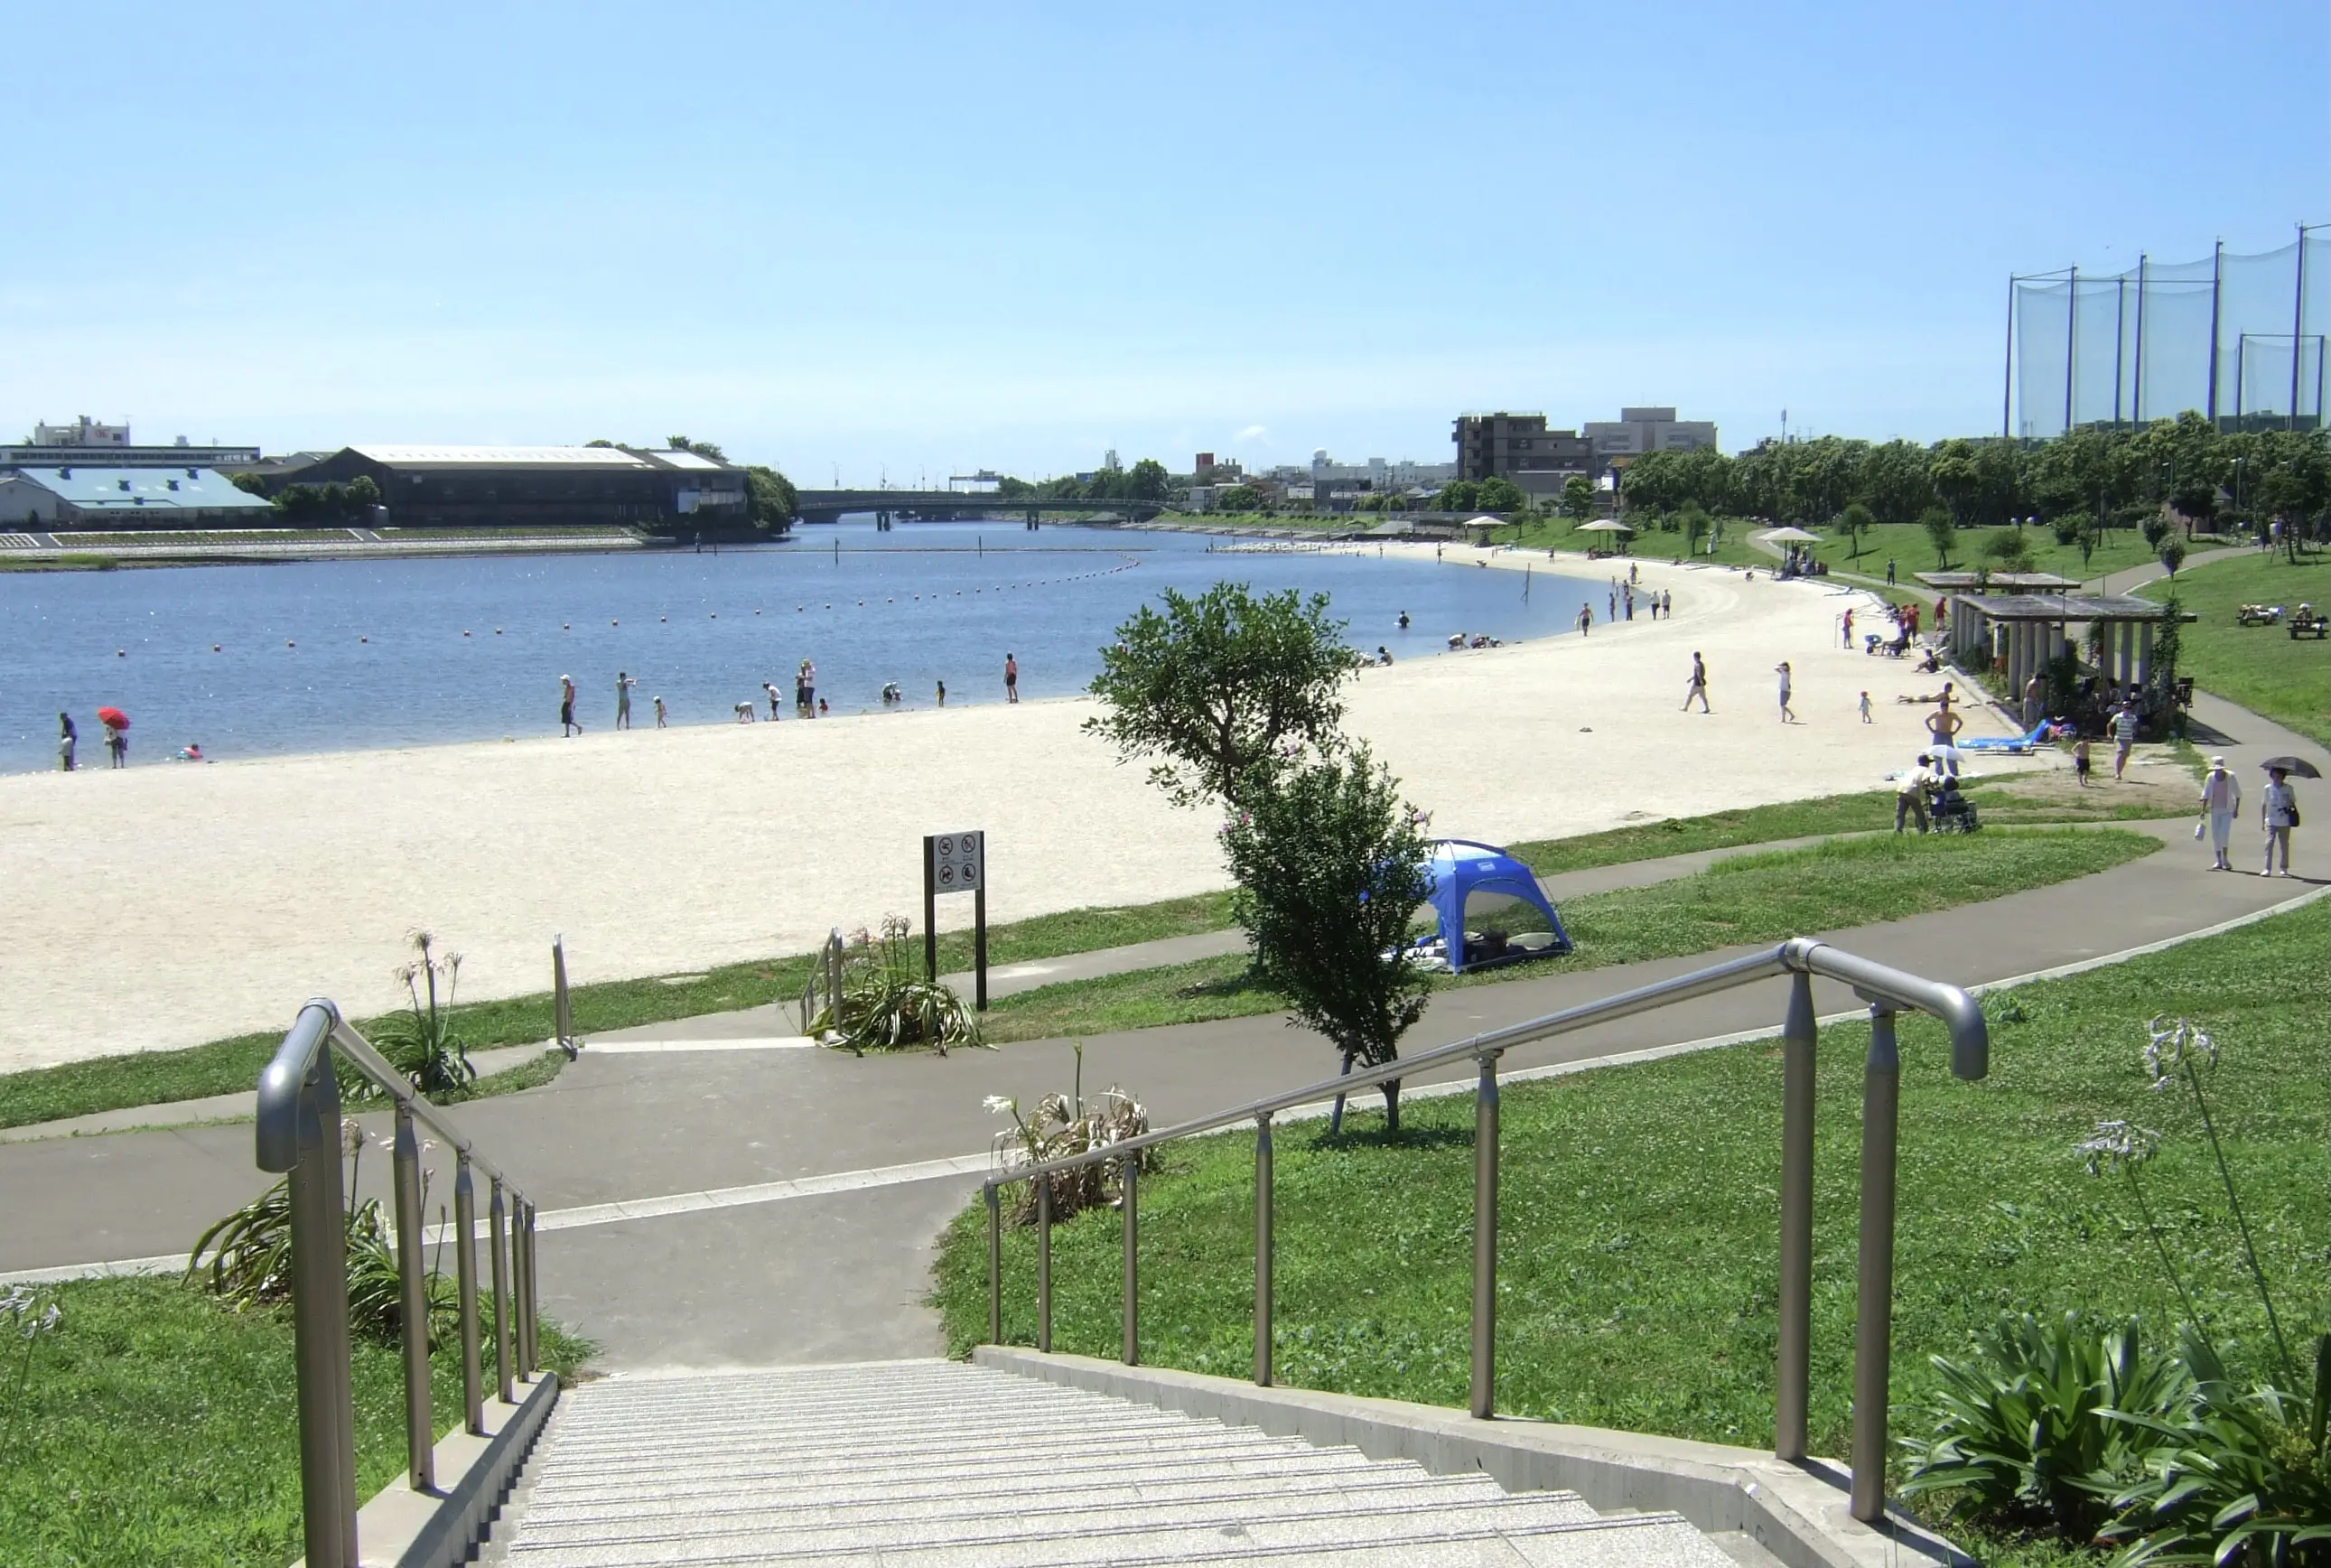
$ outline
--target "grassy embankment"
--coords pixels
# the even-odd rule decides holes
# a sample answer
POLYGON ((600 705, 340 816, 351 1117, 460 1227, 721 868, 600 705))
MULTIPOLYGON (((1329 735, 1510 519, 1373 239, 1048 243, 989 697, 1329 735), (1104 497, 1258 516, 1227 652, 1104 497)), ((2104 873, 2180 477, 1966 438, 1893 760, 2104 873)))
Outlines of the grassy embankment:
POLYGON ((2199 621, 2183 628, 2180 669, 2205 690, 2246 708, 2325 745, 2331 745, 2331 641, 2292 639, 2284 625, 2243 627, 2234 621, 2238 606, 2248 603, 2282 605, 2287 614, 2304 600, 2322 611, 2331 608, 2331 554, 2309 553, 2295 566, 2281 555, 2262 552, 2221 560, 2142 588, 2142 595, 2160 602, 2174 592, 2185 610, 2199 615, 2199 621))
MULTIPOLYGON (((2088 1177, 2073 1147, 2102 1118, 2133 1119, 2166 1135, 2145 1180, 2201 1311, 2248 1373, 2264 1371, 2266 1328, 2197 1117, 2180 1098, 2151 1092, 2138 1059, 2149 1014, 2187 1015, 2213 1031, 2224 1053, 2211 1082, 2213 1112, 2292 1343, 2324 1327, 2331 1210, 2323 1201, 2323 1151, 2331 1139, 2331 1045, 2320 1025, 2331 1000, 2331 905, 2318 905, 2218 937, 1993 999, 1992 1074, 1974 1086, 1951 1079, 1941 1030, 1921 1018, 1902 1023, 1901 1151, 1892 1390, 1895 1430, 1912 1431, 1936 1382, 1927 1357, 1965 1351, 1968 1334, 2003 1311, 2141 1313, 2156 1345, 2182 1315, 2124 1186, 2088 1177)), ((1780 1064, 1776 1046, 1763 1042, 1508 1088, 1504 1097, 1498 1407, 1508 1412, 1762 1448, 1772 1437, 1780 1064)), ((1374 1111, 1337 1142, 1318 1127, 1283 1127, 1278 1141, 1275 1358, 1282 1383, 1457 1407, 1466 1401, 1473 1107, 1459 1098, 1410 1103, 1403 1138, 1387 1145, 1374 1111)), ((1224 1136, 1169 1149, 1166 1174, 1143 1183, 1142 1357, 1150 1364, 1240 1378, 1251 1369, 1251 1143, 1224 1136)), ((1832 1456, 1847 1450, 1860 1069, 1866 1025, 1824 1030, 1818 1081, 1812 1447, 1832 1456)), ((1118 1351, 1118 1225, 1102 1210, 1054 1230, 1055 1345, 1108 1357, 1118 1351)), ((985 1336, 985 1214, 974 1203, 947 1233, 934 1293, 956 1353, 985 1336)), ((1033 1342, 1032 1234, 1005 1237, 1005 1338, 1033 1342)), ((1985 1556, 1999 1564, 2100 1563, 2103 1559, 1991 1541, 1985 1556)))
MULTIPOLYGON (((0 1127, 249 1090, 281 1036, 263 1031, 184 1049, 108 1057, 0 1076, 0 1127)), ((1544 874, 1703 850, 1891 827, 1892 795, 1872 792, 1655 822, 1600 833, 1512 846, 1516 853, 1544 874)), ((699 974, 576 985, 572 993, 576 1029, 586 1039, 594 1033, 794 1000, 808 978, 810 958, 795 955, 722 965, 699 974)), ((1232 924, 1227 893, 1211 893, 1142 906, 1076 909, 990 928, 990 963, 1004 965, 1223 928, 1232 924)), ((2183 813, 2188 802, 2151 802, 2141 791, 2067 793, 2042 776, 2005 781, 1970 792, 1989 823, 2056 822, 2183 813)), ((456 1028, 474 1050, 545 1041, 553 1032, 551 996, 541 993, 456 1008, 456 1028)), ((479 1080, 472 1096, 512 1092, 549 1080, 565 1059, 550 1055, 479 1080)), ((939 943, 942 972, 966 970, 972 956, 968 933, 943 933, 939 943)), ((360 1031, 377 1021, 358 1020, 360 1031)))
MULTIPOLYGON (((285 1307, 233 1313, 174 1278, 74 1281, 43 1289, 62 1311, 57 1328, 28 1345, 11 1344, 0 1394, 0 1536, 10 1568, 140 1568, 169 1563, 278 1568, 300 1552, 300 1497, 291 1324, 285 1307)), ((402 1473, 405 1459, 401 1358, 394 1349, 358 1343, 352 1360, 359 1497, 367 1497, 402 1473)), ((462 1392, 457 1346, 433 1356, 432 1400, 441 1434, 459 1424, 462 1392)), ((552 1372, 570 1375, 592 1349, 546 1321, 540 1337, 542 1361, 552 1372)), ((484 1346, 489 1384, 494 1379, 491 1335, 484 1346)))
MULTIPOLYGON (((1646 887, 1616 889, 1565 901, 1558 913, 1577 950, 1567 955, 1460 975, 1445 984, 1459 987, 1701 953, 1949 908, 2098 872, 2155 851, 2157 839, 2109 830, 1989 832, 1971 837, 1877 836, 1831 841, 1806 847, 1727 858, 1694 875, 1646 887)), ((1286 999, 1251 977, 1247 955, 1242 954, 1037 988, 996 1001, 985 1024, 990 1041, 1061 1038, 1279 1012, 1286 999)))

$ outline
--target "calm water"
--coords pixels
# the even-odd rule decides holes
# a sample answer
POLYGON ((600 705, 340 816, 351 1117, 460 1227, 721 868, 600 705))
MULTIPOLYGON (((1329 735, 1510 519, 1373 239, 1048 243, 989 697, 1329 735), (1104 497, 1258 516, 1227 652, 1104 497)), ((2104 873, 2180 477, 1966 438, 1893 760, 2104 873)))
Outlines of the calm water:
POLYGON ((191 739, 219 758, 557 733, 558 676, 575 677, 578 716, 593 731, 612 724, 617 670, 638 677, 633 722, 648 727, 660 693, 676 724, 732 721, 734 706, 775 681, 789 709, 794 666, 815 660, 819 691, 838 713, 876 709, 882 682, 898 680, 910 708, 928 707, 942 679, 951 703, 1001 701, 1004 655, 1017 654, 1023 697, 1070 695, 1088 684, 1116 624, 1168 585, 1194 592, 1223 578, 1328 593, 1353 644, 1404 658, 1435 655, 1457 630, 1513 639, 1568 632, 1589 594, 1602 617, 1603 584, 1534 574, 1528 587, 1513 573, 1365 557, 1207 553, 1203 537, 1055 527, 1031 534, 1007 524, 909 525, 879 535, 868 521, 808 528, 792 544, 738 551, 319 563, 0 576, 0 771, 54 767, 57 712, 71 710, 80 728, 81 765, 105 765, 96 708, 115 705, 131 717, 131 765, 153 765, 191 739))

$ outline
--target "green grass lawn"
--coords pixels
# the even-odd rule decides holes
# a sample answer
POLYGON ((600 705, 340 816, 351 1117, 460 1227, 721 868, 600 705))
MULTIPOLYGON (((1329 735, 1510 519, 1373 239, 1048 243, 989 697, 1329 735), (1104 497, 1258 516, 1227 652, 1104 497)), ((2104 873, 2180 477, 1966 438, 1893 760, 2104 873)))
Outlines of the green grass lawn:
MULTIPOLYGON (((2154 851, 2158 840, 2106 830, 1987 832, 1970 837, 1881 836, 1837 840, 1796 849, 1728 858, 1691 877, 1569 899, 1558 910, 1577 950, 1569 955, 1457 976, 1447 984, 1496 984, 1553 972, 1683 955, 1942 909, 2091 874, 2154 851)), ((1037 988, 996 1001, 986 1018, 986 1034, 994 1041, 1067 1037, 1272 1012, 1285 1006, 1284 998, 1251 977, 1245 955, 1232 955, 1037 988)))
MULTIPOLYGON (((63 1313, 57 1329, 33 1344, 29 1364, 20 1341, 5 1346, 0 1392, 0 1537, 9 1568, 143 1568, 171 1563, 279 1568, 300 1553, 300 1500, 291 1328, 288 1308, 234 1314, 173 1278, 82 1280, 47 1288, 63 1313)), ((353 1373, 359 1497, 367 1497, 402 1473, 405 1460, 401 1358, 394 1349, 359 1343, 353 1373)), ((432 1394, 441 1434, 459 1423, 461 1389, 457 1351, 433 1357, 432 1394)), ((540 1339, 545 1366, 569 1374, 591 1348, 546 1323, 540 1339)), ((493 1345, 485 1346, 490 1387, 493 1345)))
POLYGON ((2215 562, 2141 589, 2142 595, 2159 601, 2174 591, 2184 608, 2201 619, 2184 629, 2180 670, 2201 688, 2326 745, 2331 745, 2331 641, 2292 640, 2283 626, 2242 627, 2235 623, 2235 611, 2243 603, 2281 604, 2288 613, 2303 600, 2321 610, 2331 608, 2331 554, 2313 553, 2294 566, 2281 555, 2261 551, 2215 562))
MULTIPOLYGON (((2147 1177, 2154 1204, 2212 1329, 2246 1373, 2264 1370, 2265 1326, 2191 1104, 2150 1089, 2139 1060, 2149 1014, 2188 1015, 2213 1031, 2224 1053, 2212 1080, 2212 1105, 2288 1335, 2322 1330, 2331 1224, 2322 1167, 2331 1136, 2329 905, 2320 904, 2218 937, 1993 999, 1992 1075, 1974 1086, 1949 1078, 1943 1031, 1923 1018, 1904 1021, 1893 1403, 1896 1431, 1911 1431, 1936 1382, 1927 1356, 1964 1350, 1968 1334, 2003 1311, 2142 1313, 2157 1344, 2179 1313, 2124 1186, 2086 1175, 2073 1147, 2100 1118, 2132 1118, 2165 1135, 2147 1177)), ((1509 1412, 1762 1448, 1772 1440, 1780 1065, 1776 1043, 1764 1042, 1509 1088, 1504 1097, 1498 1409, 1509 1412)), ((1472 1105, 1462 1098, 1409 1103, 1403 1138, 1387 1145, 1373 1111, 1337 1142, 1318 1124, 1283 1127, 1278 1141, 1275 1356, 1282 1383, 1461 1407, 1467 1388, 1472 1105)), ((1232 1135, 1180 1144, 1142 1191, 1142 1356, 1150 1364, 1240 1377, 1251 1369, 1251 1140, 1232 1135)), ((1857 1023, 1822 1031, 1819 1080, 1812 1439, 1816 1452, 1843 1455, 1848 1437, 1860 1063, 1869 1031, 1857 1023)), ((1055 1228, 1055 1345, 1108 1357, 1118 1353, 1118 1224, 1103 1210, 1055 1228)), ((973 1203, 946 1234, 933 1294, 956 1354, 985 1335, 985 1211, 973 1203)), ((1005 1338, 1033 1341, 1032 1234, 1005 1237, 1005 1338)), ((2067 1559, 1993 1543, 1993 1561, 2032 1563, 2067 1559)))

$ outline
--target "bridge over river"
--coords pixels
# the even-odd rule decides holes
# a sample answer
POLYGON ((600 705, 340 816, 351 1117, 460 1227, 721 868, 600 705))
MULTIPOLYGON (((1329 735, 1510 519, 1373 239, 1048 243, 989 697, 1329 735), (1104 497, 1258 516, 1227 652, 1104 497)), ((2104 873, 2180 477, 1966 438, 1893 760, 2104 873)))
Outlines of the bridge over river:
POLYGON ((1148 519, 1166 508, 1161 502, 1004 497, 965 491, 880 489, 799 489, 798 518, 804 523, 831 523, 845 514, 871 513, 885 520, 958 520, 994 518, 1015 518, 1032 526, 1042 516, 1076 515, 1128 520, 1148 519))

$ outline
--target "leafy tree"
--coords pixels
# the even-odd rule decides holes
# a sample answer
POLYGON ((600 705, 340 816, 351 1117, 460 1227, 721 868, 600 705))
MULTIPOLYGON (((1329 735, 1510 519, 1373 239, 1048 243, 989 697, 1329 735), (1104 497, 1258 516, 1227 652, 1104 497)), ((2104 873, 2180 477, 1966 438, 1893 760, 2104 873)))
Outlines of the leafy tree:
POLYGON ((2162 541, 2158 546, 2158 558, 2173 579, 2187 555, 2187 547, 2181 539, 2172 537, 2162 541))
POLYGON ((2170 530, 2170 523, 2156 508, 2143 518, 2140 524, 2140 530, 2148 546, 2157 550, 2170 530))
POLYGON ((1083 727, 1114 745, 1121 760, 1151 759, 1150 779, 1177 803, 1190 805, 1209 798, 1233 804, 1242 788, 1264 785, 1290 746, 1332 745, 1343 711, 1341 689, 1352 672, 1352 651, 1342 640, 1343 622, 1330 619, 1325 594, 1304 600, 1293 589, 1257 598, 1243 583, 1218 583, 1194 598, 1169 587, 1162 594, 1163 613, 1146 605, 1118 628, 1115 645, 1102 650, 1102 669, 1089 687, 1104 708, 1083 727))
POLYGON ((1217 492, 1216 506, 1218 509, 1234 512, 1265 510, 1262 494, 1251 486, 1240 485, 1217 492))
POLYGON ((1435 498, 1434 509, 1444 511, 1472 511, 1480 509, 1479 481, 1458 480, 1446 483, 1435 498))
POLYGON ((1484 512, 1508 512, 1527 510, 1530 503, 1527 496, 1510 480, 1498 475, 1477 481, 1475 506, 1484 512))
POLYGON ((745 470, 748 518, 756 529, 768 533, 786 533, 798 515, 798 494, 795 487, 782 472, 765 465, 748 465, 745 470))
POLYGON ((1145 458, 1137 461, 1124 476, 1124 499, 1161 502, 1167 494, 1170 480, 1165 466, 1156 459, 1145 458))
POLYGON ((1984 555, 1998 571, 2022 574, 2031 570, 2032 559, 2029 542, 2020 528, 2007 527, 1993 530, 1986 538, 1984 545, 1984 555))
MULTIPOLYGON (((1294 1022, 1315 1029, 1341 1051, 1346 1070, 1394 1061, 1401 1037, 1422 1015, 1433 984, 1433 973, 1406 959, 1405 940, 1412 914, 1432 892, 1418 815, 1400 798, 1396 780, 1361 746, 1275 772, 1266 784, 1242 792, 1242 811, 1225 826, 1223 836, 1237 885, 1232 907, 1251 939, 1257 975, 1291 1000, 1294 1022)), ((1399 1132, 1399 1080, 1382 1085, 1388 1129, 1399 1132)))
POLYGON ((1871 510, 1859 500, 1849 504, 1836 518, 1835 527, 1849 540, 1851 558, 1859 560, 1860 538, 1875 522, 1871 510))
POLYGON ((2169 495, 2169 502, 2186 521, 2187 537, 2190 539, 2196 526, 2206 528, 2217 515, 2219 499, 2218 487, 2214 481, 2196 474, 2180 480, 2169 495))
POLYGON ((1709 520, 1708 514, 1696 503, 1687 503, 1679 516, 1679 526, 1685 536, 1688 554, 1698 555, 1700 540, 1708 533, 1709 520))
POLYGON ((611 449, 615 447, 617 443, 606 438, 595 438, 584 443, 588 448, 611 449))
POLYGON ((1876 520, 1890 524, 1908 524, 1935 499, 1936 491, 1930 478, 1930 462, 1928 451, 1910 442, 1898 440, 1871 448, 1861 465, 1860 496, 1876 520))
POLYGON ((246 493, 265 498, 267 494, 265 484, 256 474, 245 471, 229 475, 230 484, 246 493))
POLYGON ((1938 570, 1949 570, 1956 527, 1950 512, 1937 507, 1928 508, 1920 515, 1918 522, 1936 551, 1938 570))
POLYGON ((1595 493, 1593 482, 1582 474, 1573 474, 1565 483, 1562 495, 1561 510, 1566 516, 1577 520, 1584 520, 1591 515, 1594 504, 1595 493))
POLYGON ((667 450, 690 452, 714 461, 726 463, 727 460, 722 448, 716 443, 709 442, 694 442, 682 433, 667 436, 667 450))

